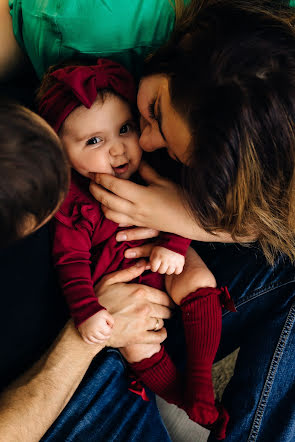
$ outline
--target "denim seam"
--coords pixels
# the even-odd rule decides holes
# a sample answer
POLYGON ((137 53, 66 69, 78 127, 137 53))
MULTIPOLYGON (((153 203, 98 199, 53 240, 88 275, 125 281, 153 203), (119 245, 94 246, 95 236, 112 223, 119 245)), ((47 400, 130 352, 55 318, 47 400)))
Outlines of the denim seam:
MULTIPOLYGON (((274 284, 266 288, 260 289, 258 289, 239 302, 235 303, 235 307, 237 308, 261 296, 278 288, 284 287, 285 286, 289 284, 295 283, 295 280, 291 280, 282 284, 274 284)), ((233 313, 228 310, 225 310, 222 315, 222 317, 224 317, 228 314, 233 313)))
POLYGON ((264 386, 257 409, 255 414, 251 431, 247 442, 255 442, 257 439, 261 424, 263 416, 271 390, 275 377, 277 370, 289 337, 295 320, 295 302, 291 307, 282 330, 278 343, 275 350, 274 354, 266 380, 264 386))
POLYGON ((115 353, 118 354, 125 369, 126 369, 128 365, 126 360, 125 359, 122 355, 120 351, 116 348, 108 347, 107 350, 107 352, 111 353, 115 353))

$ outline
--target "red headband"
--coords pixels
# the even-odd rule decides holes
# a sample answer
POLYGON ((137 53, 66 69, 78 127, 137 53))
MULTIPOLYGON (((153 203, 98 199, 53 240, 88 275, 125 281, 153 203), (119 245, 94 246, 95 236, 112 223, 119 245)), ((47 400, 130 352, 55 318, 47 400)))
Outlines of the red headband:
POLYGON ((95 66, 69 66, 55 71, 49 75, 55 77, 58 81, 55 85, 46 92, 39 106, 39 113, 54 129, 57 133, 66 118, 75 108, 81 104, 90 109, 97 96, 97 90, 107 88, 112 90, 127 100, 128 102, 135 103, 136 99, 136 92, 134 80, 129 72, 122 66, 118 63, 107 59, 99 58, 95 66))

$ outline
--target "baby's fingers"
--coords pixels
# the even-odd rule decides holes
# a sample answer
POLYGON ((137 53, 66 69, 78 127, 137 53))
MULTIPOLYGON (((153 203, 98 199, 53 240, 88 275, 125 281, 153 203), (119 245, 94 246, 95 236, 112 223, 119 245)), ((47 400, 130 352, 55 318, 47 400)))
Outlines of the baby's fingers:
POLYGON ((118 224, 132 225, 133 223, 130 217, 127 215, 111 209, 103 205, 101 205, 102 210, 106 218, 118 224))
POLYGON ((84 342, 86 342, 86 343, 91 345, 98 344, 104 344, 106 342, 106 338, 102 339, 98 339, 97 337, 93 336, 85 336, 81 337, 83 338, 84 342))
POLYGON ((176 271, 175 267, 173 266, 169 266, 166 272, 167 275, 171 275, 175 273, 176 271))
POLYGON ((161 260, 157 259, 153 259, 150 263, 151 268, 152 272, 156 272, 160 270, 159 269, 161 265, 161 260))
POLYGON ((106 336, 108 339, 111 335, 112 331, 112 327, 104 327, 106 328, 102 328, 99 334, 97 332, 96 337, 96 338, 100 339, 104 339, 106 336))
POLYGON ((159 266, 158 272, 161 274, 166 274, 168 269, 168 267, 167 263, 163 262, 165 263, 161 263, 160 268, 159 266))

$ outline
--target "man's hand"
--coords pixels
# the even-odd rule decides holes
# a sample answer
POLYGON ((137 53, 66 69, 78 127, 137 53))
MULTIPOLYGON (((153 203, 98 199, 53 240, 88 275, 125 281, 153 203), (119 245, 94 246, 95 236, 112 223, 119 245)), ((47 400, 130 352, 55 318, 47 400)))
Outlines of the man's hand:
POLYGON ((159 352, 161 348, 161 344, 135 344, 122 348, 120 348, 120 351, 123 356, 129 363, 133 363, 142 361, 144 359, 152 357, 154 354, 159 352))
POLYGON ((114 347, 125 347, 132 344, 158 344, 165 340, 167 334, 165 328, 161 328, 158 332, 153 331, 155 327, 156 319, 160 320, 169 318, 174 304, 167 294, 157 289, 141 284, 127 283, 140 275, 146 269, 146 265, 145 261, 141 261, 134 266, 111 274, 104 277, 95 287, 95 291, 99 299, 99 303, 107 309, 114 319, 114 325, 112 334, 107 345, 114 347))

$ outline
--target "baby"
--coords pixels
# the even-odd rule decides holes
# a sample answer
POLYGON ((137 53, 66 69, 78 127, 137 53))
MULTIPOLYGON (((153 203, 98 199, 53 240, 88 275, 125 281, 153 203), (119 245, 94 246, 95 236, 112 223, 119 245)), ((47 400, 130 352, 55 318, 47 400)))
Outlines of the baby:
MULTIPOLYGON (((124 258, 124 252, 128 248, 140 245, 143 241, 119 243, 115 240, 119 225, 105 218, 99 204, 89 192, 89 183, 94 173, 108 173, 127 180, 137 171, 143 153, 139 145, 138 126, 135 117, 136 90, 132 77, 119 63, 100 58, 94 66, 71 65, 48 73, 43 80, 38 96, 40 113, 58 133, 72 168, 72 179, 69 193, 55 217, 53 255, 63 290, 76 326, 84 340, 89 344, 106 343, 111 334, 114 322, 111 314, 100 305, 93 288, 103 275, 133 265, 135 261, 124 258)), ((166 399, 184 408, 192 419, 211 428, 217 421, 223 435, 228 418, 225 411, 221 412, 215 407, 211 373, 211 368, 219 343, 221 328, 221 305, 219 297, 225 291, 215 288, 214 277, 200 258, 194 269, 193 276, 185 279, 183 269, 190 240, 163 232, 151 252, 149 265, 152 270, 146 272, 138 278, 137 282, 165 290, 165 279, 173 299, 182 305, 186 316, 185 329, 192 337, 186 333, 188 355, 192 356, 188 366, 190 385, 183 390, 193 390, 195 399, 187 401, 189 405, 184 405, 182 388, 183 379, 178 375, 173 363, 162 346, 150 346, 148 354, 142 354, 142 347, 138 346, 140 353, 136 358, 136 345, 133 349, 132 369, 150 388, 166 399), (212 286, 197 290, 200 278, 212 281, 212 286), (195 345, 195 334, 206 338, 204 345, 195 345), (167 387, 167 382, 173 384, 173 388, 167 387), (199 317, 194 319, 193 313, 199 317)), ((163 326, 163 320, 155 318, 155 322, 151 329, 155 331, 163 326)))

